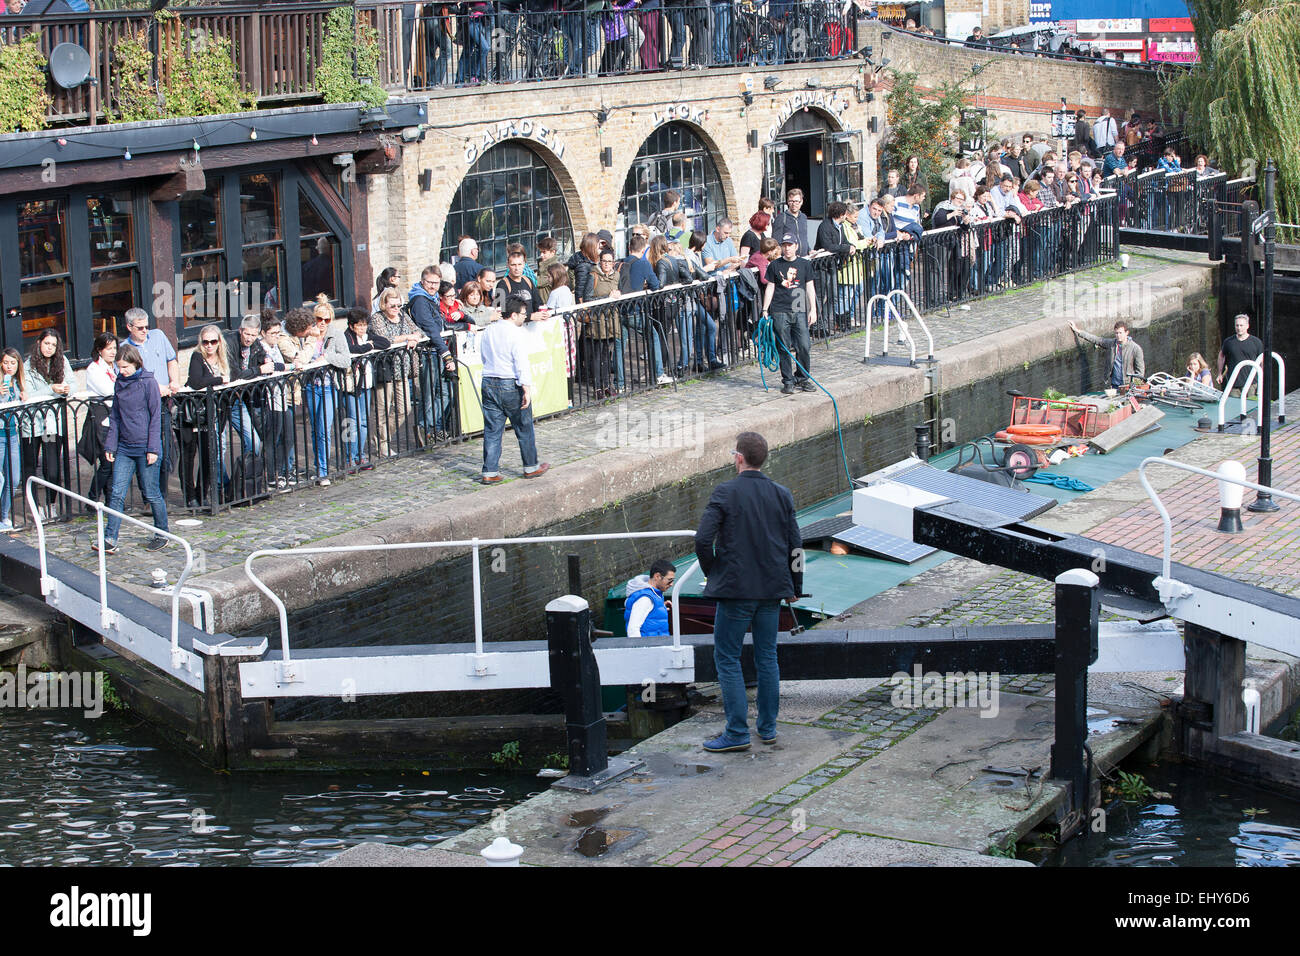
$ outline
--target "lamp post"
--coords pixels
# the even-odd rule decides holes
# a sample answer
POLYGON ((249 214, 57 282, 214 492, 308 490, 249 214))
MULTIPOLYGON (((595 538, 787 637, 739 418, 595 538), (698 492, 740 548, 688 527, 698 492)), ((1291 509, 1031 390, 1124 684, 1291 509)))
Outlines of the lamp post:
MULTIPOLYGON (((1271 157, 1266 164, 1263 220, 1264 250, 1263 302, 1261 309, 1261 335, 1263 346, 1261 383, 1259 400, 1262 404, 1262 424, 1260 432, 1260 448, 1257 470, 1257 484, 1271 486, 1271 441, 1272 397, 1276 380, 1275 367, 1272 358, 1273 292, 1276 228, 1276 218, 1274 194, 1276 167, 1271 157)), ((1272 512, 1280 509, 1269 493, 1257 492, 1257 497, 1247 508, 1253 512, 1272 512)))

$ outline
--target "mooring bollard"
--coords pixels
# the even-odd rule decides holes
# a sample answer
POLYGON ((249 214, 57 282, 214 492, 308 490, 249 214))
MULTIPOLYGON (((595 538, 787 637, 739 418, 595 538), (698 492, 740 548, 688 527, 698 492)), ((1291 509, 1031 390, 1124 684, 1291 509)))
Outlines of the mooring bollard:
POLYGON ((644 762, 608 757, 607 732, 601 701, 600 675, 591 641, 590 608, 583 598, 570 594, 555 599, 546 606, 546 625, 551 686, 564 700, 570 774, 552 784, 558 788, 593 792, 611 783, 641 766, 644 762))
POLYGON ((1055 636, 1056 648, 1055 699, 1055 741, 1051 749, 1051 776, 1071 784, 1071 806, 1076 826, 1080 825, 1089 807, 1091 783, 1085 757, 1087 730, 1087 669, 1098 657, 1099 607, 1099 576, 1088 570, 1075 568, 1062 573, 1055 580, 1055 636))
POLYGON ((506 837, 502 836, 497 838, 488 846, 479 851, 489 867, 518 867, 520 858, 524 851, 523 847, 513 843, 506 837))
MULTIPOLYGON (((1221 480, 1218 485, 1221 513, 1217 530, 1224 533, 1242 533, 1241 510, 1245 488, 1241 485, 1221 480)), ((1217 470, 1219 474, 1229 479, 1246 480, 1246 469, 1240 462, 1231 459, 1221 463, 1217 470)))

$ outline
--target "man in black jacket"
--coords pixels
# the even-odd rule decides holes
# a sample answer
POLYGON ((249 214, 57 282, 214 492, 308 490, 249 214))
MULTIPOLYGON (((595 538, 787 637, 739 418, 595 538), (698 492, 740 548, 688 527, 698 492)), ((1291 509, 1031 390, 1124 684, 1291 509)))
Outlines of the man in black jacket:
POLYGON ((808 236, 809 226, 807 217, 802 210, 804 199, 802 189, 792 188, 786 193, 786 209, 775 214, 771 222, 771 236, 778 238, 788 232, 794 234, 798 241, 797 256, 807 256, 810 252, 808 236))
MULTIPOLYGON (((844 236, 842 224, 848 215, 848 207, 846 203, 836 200, 828 204, 825 216, 818 226, 815 249, 834 253, 834 265, 838 267, 853 253, 854 247, 844 236)), ((831 299, 835 304, 834 324, 836 329, 846 329, 849 324, 853 301, 850 293, 853 289, 839 285, 838 269, 825 272, 834 288, 831 299)), ((830 330, 826 329, 824 334, 829 334, 830 330)))
POLYGON ((715 488, 696 532, 695 550, 708 581, 703 596, 716 599, 714 658, 727 722, 723 733, 703 744, 705 751, 716 752, 747 750, 750 745, 745 688, 739 661, 746 631, 752 631, 757 678, 757 732, 761 741, 770 745, 777 740, 776 720, 779 708, 779 673, 777 661, 777 637, 780 601, 801 595, 803 580, 803 550, 791 492, 761 473, 769 451, 765 439, 754 431, 739 434, 734 455, 737 477, 715 488))

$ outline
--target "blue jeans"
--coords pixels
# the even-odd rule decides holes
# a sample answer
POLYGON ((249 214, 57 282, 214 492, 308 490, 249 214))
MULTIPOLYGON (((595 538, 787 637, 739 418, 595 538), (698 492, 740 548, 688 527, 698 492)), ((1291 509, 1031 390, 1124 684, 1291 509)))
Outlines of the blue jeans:
POLYGON ((771 313, 771 319, 774 333, 778 346, 780 371, 783 386, 797 385, 807 380, 807 376, 810 365, 810 334, 807 315, 803 313, 771 313))
MULTIPOLYGON (((161 457, 152 465, 147 464, 147 454, 125 454, 120 448, 113 463, 112 483, 108 507, 121 513, 133 476, 139 484, 142 494, 152 511, 154 525, 161 531, 168 531, 168 519, 164 500, 159 487, 159 477, 161 469, 161 457)), ((116 544, 121 524, 121 517, 110 514, 107 519, 105 531, 105 543, 116 544)))
POLYGON ((484 432, 483 477, 497 477, 505 424, 508 418, 518 440, 525 474, 536 471, 539 465, 531 405, 527 408, 521 408, 523 391, 512 379, 484 378, 482 382, 482 404, 485 427, 484 432))
POLYGON ((311 384, 303 386, 303 393, 311 424, 316 464, 316 477, 327 477, 329 472, 329 441, 330 433, 333 429, 337 405, 335 390, 332 385, 311 384))
POLYGON ((344 436, 346 444, 347 466, 355 464, 367 457, 368 437, 368 417, 371 389, 366 388, 354 393, 348 393, 345 397, 346 413, 347 417, 344 422, 344 436))
POLYGON ((711 27, 713 35, 713 61, 715 65, 725 65, 731 63, 730 38, 733 14, 730 0, 720 3, 716 2, 711 5, 712 22, 711 27))
POLYGON ((21 442, 16 423, 13 432, 7 436, 3 435, 4 427, 0 425, 0 487, 0 522, 9 522, 12 518, 12 502, 15 489, 20 490, 21 474, 21 442))
POLYGON ((262 442, 255 426, 254 417, 243 401, 235 401, 231 407, 231 423, 241 436, 242 444, 240 451, 245 454, 250 453, 258 456, 262 450, 262 442))
POLYGON ((694 302, 688 302, 681 307, 677 321, 680 344, 680 355, 678 365, 680 370, 688 371, 691 365, 693 352, 692 347, 695 340, 694 313, 694 302))
POLYGON ((697 354, 704 354, 710 363, 716 362, 717 321, 708 314, 701 303, 696 302, 694 306, 698 315, 696 326, 697 334, 697 354))
POLYGON ((492 17, 488 15, 469 18, 466 24, 466 32, 467 42, 457 69, 455 81, 458 85, 463 83, 471 76, 484 82, 490 82, 492 78, 491 67, 491 51, 492 17))
POLYGON ((749 742, 749 732, 747 716, 748 708, 740 660, 746 631, 752 631, 755 667, 758 680, 757 697, 757 730, 760 737, 769 738, 775 735, 779 704, 779 672, 777 654, 777 638, 779 619, 779 601, 718 599, 715 621, 714 658, 726 716, 726 736, 738 742, 749 742))

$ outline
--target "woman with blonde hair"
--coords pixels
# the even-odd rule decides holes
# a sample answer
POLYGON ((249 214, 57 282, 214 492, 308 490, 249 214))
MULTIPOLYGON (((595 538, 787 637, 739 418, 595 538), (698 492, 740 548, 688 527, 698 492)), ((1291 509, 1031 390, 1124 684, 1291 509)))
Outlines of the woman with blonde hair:
POLYGON ((1214 387, 1214 381, 1213 374, 1201 353, 1193 352, 1189 358, 1187 365, 1187 372, 1197 384, 1214 387))
MULTIPOLYGON (((227 407, 218 396, 210 406, 216 411, 216 422, 210 420, 207 396, 192 394, 181 399, 179 418, 182 444, 181 477, 188 507, 195 508, 205 505, 205 492, 211 488, 212 471, 210 435, 215 428, 217 464, 223 487, 228 483, 224 470, 224 431, 227 415, 227 407), (198 485, 193 482, 196 452, 200 464, 198 485)), ((187 382, 188 388, 196 392, 231 382, 230 362, 224 335, 217 325, 206 325, 200 329, 197 349, 191 354, 187 382)))

